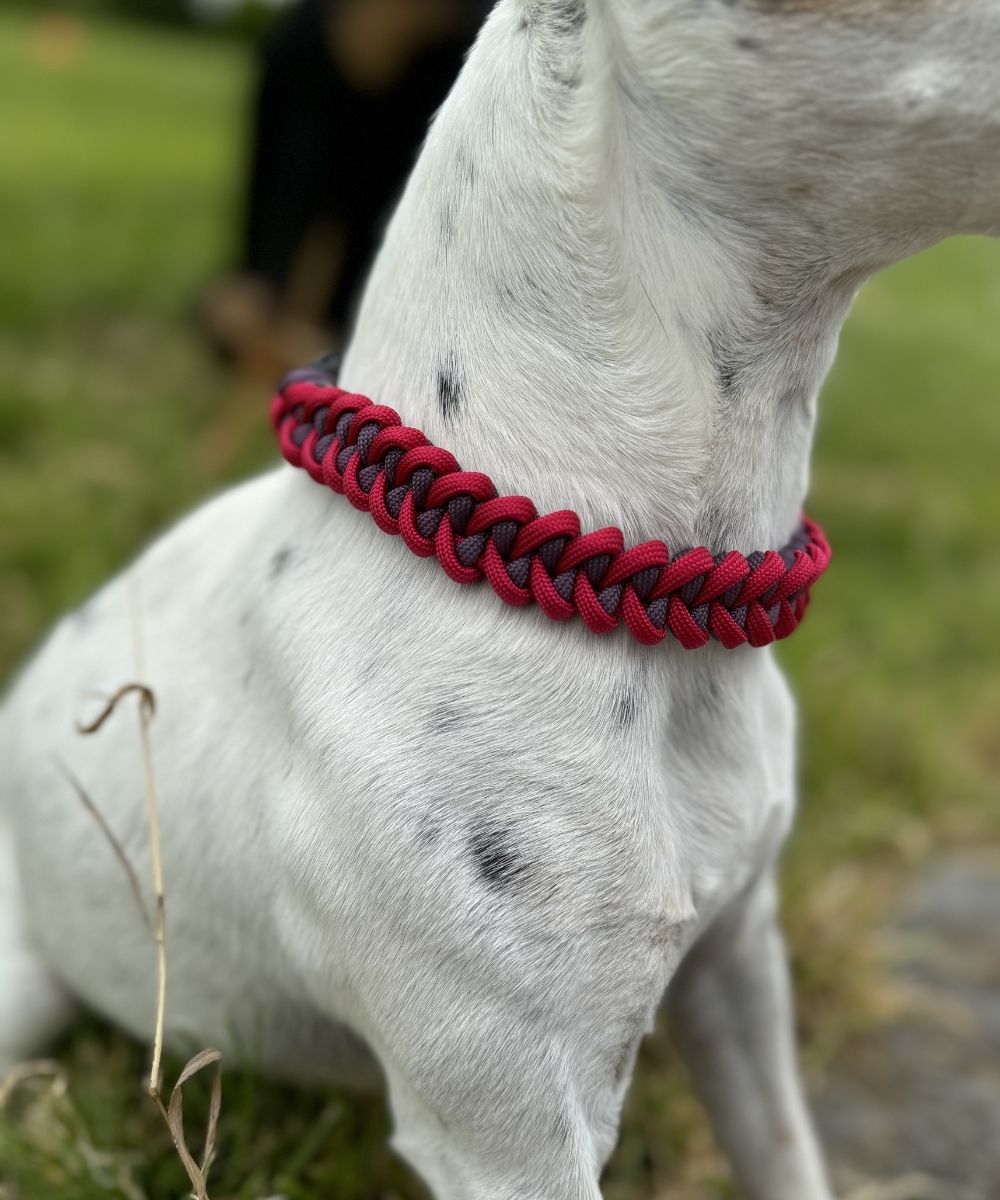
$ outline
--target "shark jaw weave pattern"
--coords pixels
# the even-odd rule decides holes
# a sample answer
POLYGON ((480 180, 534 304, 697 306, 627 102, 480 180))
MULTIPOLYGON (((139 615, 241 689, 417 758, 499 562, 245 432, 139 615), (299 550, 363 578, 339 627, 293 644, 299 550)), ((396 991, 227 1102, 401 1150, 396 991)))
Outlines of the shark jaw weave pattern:
POLYGON ((654 540, 626 548, 622 532, 613 527, 582 534, 578 515, 568 510, 540 516, 530 498, 500 495, 487 474, 464 471, 449 451, 431 444, 419 430, 404 425, 395 410, 337 387, 334 367, 322 363, 290 373, 272 402, 271 415, 285 459, 365 511, 385 533, 398 534, 415 556, 435 557, 451 579, 469 585, 485 577, 498 596, 512 607, 536 603, 553 621, 579 616, 593 633, 608 633, 623 622, 637 642, 653 646, 671 635, 685 648, 696 649, 715 639, 728 649, 744 645, 763 647, 794 632, 806 611, 811 587, 828 566, 831 551, 821 528, 805 516, 794 538, 779 551, 713 554, 703 546, 671 554, 663 541, 654 540))

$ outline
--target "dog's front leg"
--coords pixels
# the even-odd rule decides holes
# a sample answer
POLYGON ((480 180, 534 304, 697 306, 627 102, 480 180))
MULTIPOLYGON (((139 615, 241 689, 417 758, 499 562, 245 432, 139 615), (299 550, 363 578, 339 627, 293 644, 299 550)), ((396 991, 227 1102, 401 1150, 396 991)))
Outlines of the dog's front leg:
POLYGON ((667 997, 676 1037, 697 1088, 708 1109, 718 1137, 749 1200, 830 1200, 831 1193, 798 1075, 794 1042, 792 1005, 784 945, 776 920, 775 882, 771 870, 752 889, 729 906, 690 952, 671 984, 667 997))
MULTIPOLYGON (((391 1065, 386 1070, 395 1130, 392 1145, 421 1174, 436 1200, 602 1200, 598 1180, 599 1171, 585 1117, 575 1109, 568 1088, 561 1096, 558 1075, 544 1081, 531 1077, 524 1079, 524 1101, 535 1110, 535 1128, 525 1128, 507 1104, 491 1107, 491 1087, 468 1094, 465 1115, 457 1122, 442 1119, 438 1107, 391 1065)), ((462 1062, 454 1063, 456 1081, 464 1074, 462 1062)))
MULTIPOLYGON (((399 909, 352 968, 353 985, 363 1001, 362 1032, 380 1061, 387 1084, 394 1125, 393 1145, 427 1182, 436 1200, 600 1200, 599 1174, 616 1141, 621 1107, 638 1043, 651 1023, 667 977, 675 965, 688 910, 678 903, 649 910, 646 889, 633 896, 617 874, 599 871, 616 852, 603 843, 577 839, 571 869, 557 878, 543 875, 537 859, 503 891, 469 890, 454 871, 432 917, 437 934, 427 943, 416 933, 395 942, 394 930, 415 915, 399 909)), ((542 832, 528 844, 539 854, 542 832)))

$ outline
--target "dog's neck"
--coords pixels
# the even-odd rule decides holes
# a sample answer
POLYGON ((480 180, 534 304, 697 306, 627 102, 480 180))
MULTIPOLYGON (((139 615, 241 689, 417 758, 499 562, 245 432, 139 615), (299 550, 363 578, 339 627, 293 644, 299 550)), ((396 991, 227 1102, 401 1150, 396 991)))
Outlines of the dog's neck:
POLYGON ((641 85, 610 69, 609 34, 595 24, 567 50, 563 30, 534 31, 512 1, 496 11, 436 123, 392 223, 370 281, 341 379, 344 384, 398 409, 404 418, 453 451, 467 469, 487 471, 502 490, 530 495, 541 511, 574 507, 590 528, 617 523, 631 540, 662 536, 674 549, 693 544, 746 551, 782 545, 797 521, 806 488, 817 390, 832 360, 839 330, 861 275, 829 263, 813 232, 765 211, 721 211, 698 166, 711 152, 664 136, 662 115, 644 105, 641 85))

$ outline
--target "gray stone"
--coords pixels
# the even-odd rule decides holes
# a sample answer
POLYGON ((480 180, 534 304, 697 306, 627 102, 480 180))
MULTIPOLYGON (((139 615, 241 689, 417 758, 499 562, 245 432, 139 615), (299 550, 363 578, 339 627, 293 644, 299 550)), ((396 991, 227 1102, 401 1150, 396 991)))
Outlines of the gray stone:
POLYGON ((856 1041, 848 1047, 813 1103, 841 1192, 856 1200, 998 1200, 1000 1196, 1000 866, 965 860, 949 860, 934 867, 917 885, 889 932, 897 979, 920 999, 913 1013, 856 1041))

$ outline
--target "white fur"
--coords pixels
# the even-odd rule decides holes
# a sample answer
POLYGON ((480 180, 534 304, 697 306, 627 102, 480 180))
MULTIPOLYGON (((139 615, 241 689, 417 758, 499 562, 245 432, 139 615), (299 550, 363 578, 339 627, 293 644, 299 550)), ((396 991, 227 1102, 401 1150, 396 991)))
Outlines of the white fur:
MULTIPOLYGON (((368 1083, 381 1071, 389 1087, 398 1146, 442 1200, 596 1200, 636 1047, 668 985, 681 1042, 747 1195, 763 1200, 830 1200, 796 1076, 785 964, 774 917, 773 866, 793 814, 793 708, 769 652, 647 648, 505 607, 484 587, 463 590, 299 472, 284 467, 203 507, 139 559, 148 678, 159 703, 153 731, 168 892, 170 1041, 218 1044, 281 1075, 368 1083), (505 860, 509 877, 489 882, 481 869, 489 852, 505 860)), ((747 550, 781 544, 793 528, 805 491, 816 395, 854 291, 872 271, 953 231, 997 232, 1000 213, 1000 4, 991 0, 834 0, 812 12, 778 0, 589 0, 581 27, 556 0, 502 0, 433 129, 375 266, 341 380, 395 408, 501 487, 640 537, 747 550), (439 372, 459 381, 459 411, 446 417, 437 401, 439 372)), ((4 804, 24 887, 0 894, 0 1061, 33 1052, 52 1031, 70 994, 142 1037, 153 1019, 151 951, 118 863, 54 763, 61 757, 97 800, 143 878, 149 874, 135 723, 121 714, 89 740, 72 730, 88 692, 113 689, 134 676, 126 583, 119 578, 58 627, 6 702, 1 738, 4 804)))

